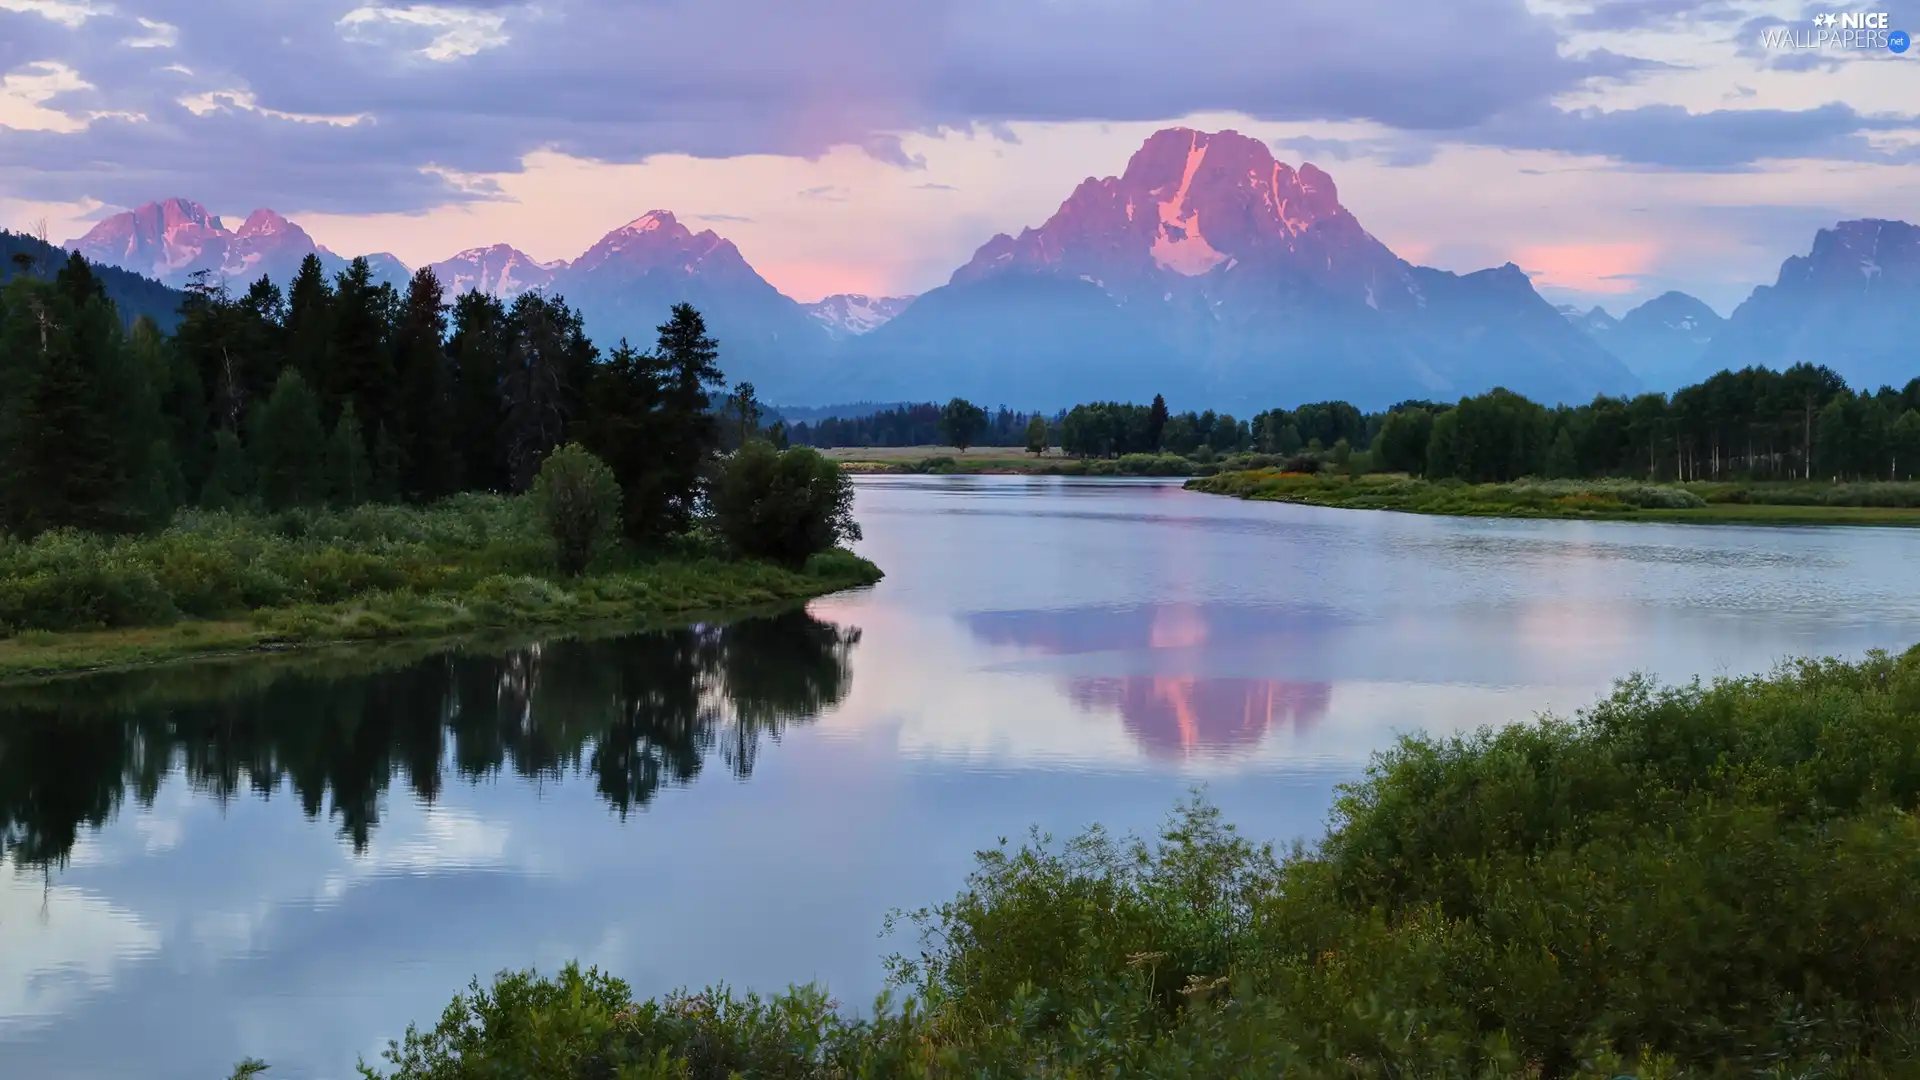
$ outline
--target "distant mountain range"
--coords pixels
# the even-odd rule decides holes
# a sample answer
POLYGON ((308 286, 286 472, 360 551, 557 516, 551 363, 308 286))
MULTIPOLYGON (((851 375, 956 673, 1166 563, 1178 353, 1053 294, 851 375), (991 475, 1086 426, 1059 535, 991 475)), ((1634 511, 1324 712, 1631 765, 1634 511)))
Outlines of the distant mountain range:
MULTIPOLYGON (((988 403, 1047 408, 1098 398, 1145 400, 1157 392, 1189 405, 1248 411, 1278 403, 1341 398, 1372 408, 1410 397, 1448 399, 1502 385, 1545 402, 1582 402, 1597 394, 1672 389, 1724 366, 1830 363, 1851 381, 1902 380, 1920 372, 1902 325, 1920 290, 1920 230, 1897 221, 1849 221, 1817 235, 1812 256, 1788 259, 1775 286, 1759 289, 1727 320, 1685 293, 1666 293, 1615 319, 1602 310, 1554 309, 1514 264, 1463 275, 1409 264, 1372 236, 1340 202, 1332 177, 1309 163, 1296 169, 1274 159, 1265 144, 1237 133, 1171 128, 1152 135, 1118 176, 1085 179, 1041 225, 990 238, 944 285, 917 298, 840 295, 801 305, 756 273, 733 243, 710 229, 695 233, 665 210, 653 210, 611 232, 575 259, 541 262, 506 244, 472 248, 431 264, 450 296, 475 288, 508 299, 532 289, 559 293, 581 310, 596 341, 650 343, 670 304, 690 301, 707 316, 729 378, 753 380, 763 399, 789 405, 941 399, 957 394, 988 403)), ((176 197, 106 218, 68 248, 176 287, 203 270, 238 284, 265 274, 283 283, 310 252, 335 272, 347 263, 276 212, 256 209, 236 231, 198 204, 176 197)), ((410 271, 391 255, 370 255, 378 278, 403 285, 410 271)))

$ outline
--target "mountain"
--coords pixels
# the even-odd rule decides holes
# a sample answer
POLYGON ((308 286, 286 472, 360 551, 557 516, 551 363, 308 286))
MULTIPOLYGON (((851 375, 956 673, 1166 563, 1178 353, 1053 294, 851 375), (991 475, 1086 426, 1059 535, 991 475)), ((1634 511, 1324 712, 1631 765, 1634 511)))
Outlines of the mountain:
MULTIPOLYGON (((114 302, 121 316, 130 324, 141 315, 150 318, 164 331, 171 332, 179 324, 179 309, 185 295, 156 281, 114 266, 96 263, 93 270, 103 283, 108 298, 114 302)), ((32 256, 32 273, 45 276, 53 275, 68 260, 68 252, 31 236, 0 230, 0 285, 19 271, 13 257, 18 253, 32 256)))
POLYGON ((912 296, 888 297, 870 297, 863 294, 835 294, 812 304, 803 305, 803 309, 814 319, 823 325, 831 339, 840 340, 868 333, 894 318, 914 301, 912 296))
POLYGON ((721 366, 729 381, 752 381, 763 401, 811 401, 834 342, 827 332, 800 304, 776 290, 749 265, 732 242, 708 230, 694 233, 666 210, 654 210, 609 233, 587 251, 555 274, 554 288, 582 312, 587 332, 605 349, 624 337, 637 347, 651 346, 672 305, 686 301, 701 311, 721 350, 721 366))
POLYGON ((1209 133, 1175 127, 1150 136, 1120 176, 1085 179, 1042 226, 993 237, 949 279, 880 328, 844 343, 845 360, 827 376, 825 399, 941 399, 956 393, 986 401, 1048 407, 1099 397, 1144 400, 1161 391, 1171 399, 1252 411, 1279 402, 1339 397, 1372 407, 1411 397, 1451 397, 1501 385, 1551 403, 1635 388, 1630 371, 1566 321, 1513 265, 1464 275, 1410 265, 1369 234, 1339 201, 1333 178, 1309 163, 1296 170, 1275 160, 1263 143, 1231 131, 1209 133))
POLYGON ((1572 305, 1561 305, 1556 308, 1573 325, 1592 339, 1604 346, 1606 335, 1620 324, 1618 320, 1597 305, 1584 312, 1572 305))
POLYGON ((542 263, 506 244, 495 244, 490 246, 471 248, 430 265, 442 283, 449 302, 462 293, 478 290, 508 301, 524 292, 552 288, 557 271, 566 268, 566 262, 542 263))
MULTIPOLYGON (((64 245, 96 263, 119 267, 177 287, 186 285, 195 272, 206 271, 240 289, 265 274, 284 287, 307 254, 317 254, 329 275, 344 269, 349 261, 316 244, 304 229, 271 210, 257 209, 234 231, 199 203, 173 197, 104 218, 83 236, 64 245)), ((410 272, 394 255, 382 253, 368 256, 377 279, 404 287, 410 272)))
POLYGON ((1587 329, 1590 335, 1625 364, 1649 389, 1668 392, 1700 380, 1709 372, 1703 369, 1703 357, 1726 321, 1702 301, 1685 293, 1670 290, 1636 307, 1604 330, 1587 329))
POLYGON ((1897 220, 1866 219, 1843 222, 1817 233, 1809 255, 1786 258, 1774 285, 1757 287, 1727 320, 1706 351, 1702 372, 1759 365, 1777 369, 1804 362, 1829 366, 1857 388, 1905 384, 1917 371, 1913 313, 1920 308, 1920 227, 1897 220))

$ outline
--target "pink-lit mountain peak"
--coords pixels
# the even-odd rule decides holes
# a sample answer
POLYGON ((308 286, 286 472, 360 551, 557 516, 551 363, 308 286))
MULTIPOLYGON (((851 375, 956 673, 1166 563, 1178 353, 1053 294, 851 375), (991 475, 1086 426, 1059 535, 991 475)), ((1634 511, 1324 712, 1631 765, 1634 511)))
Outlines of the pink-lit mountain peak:
POLYGON ((1282 257, 1300 251, 1310 230, 1329 229, 1363 243, 1364 233, 1340 204, 1333 178, 1309 163, 1297 169, 1275 159, 1265 143, 1230 130, 1210 133, 1187 128, 1168 128, 1149 137, 1118 176, 1086 179, 1041 227, 1024 229, 1018 238, 996 235, 955 278, 955 283, 1010 269, 1074 272, 1094 281, 1167 273, 1196 278, 1253 258, 1282 257))
POLYGON ((573 271, 590 272, 609 268, 630 273, 665 271, 698 275, 754 273, 732 243, 709 229, 694 234, 669 211, 656 208, 609 233, 571 264, 573 271))

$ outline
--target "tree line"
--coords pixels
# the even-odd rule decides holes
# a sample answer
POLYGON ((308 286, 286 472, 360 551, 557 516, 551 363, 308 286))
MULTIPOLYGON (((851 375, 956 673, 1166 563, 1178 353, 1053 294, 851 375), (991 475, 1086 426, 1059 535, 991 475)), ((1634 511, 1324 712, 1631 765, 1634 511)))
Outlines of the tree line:
POLYGON ((162 524, 181 506, 275 509, 381 501, 428 502, 461 491, 522 492, 555 448, 576 441, 609 466, 621 490, 621 524, 628 539, 646 543, 685 528, 693 512, 704 473, 716 452, 762 433, 750 385, 723 397, 717 346, 696 309, 674 306, 652 347, 641 351, 624 340, 604 354, 587 336, 580 316, 561 296, 529 293, 508 302, 473 291, 448 304, 432 270, 422 268, 403 289, 375 281, 364 258, 330 278, 310 255, 284 291, 265 276, 238 293, 204 274, 189 284, 172 335, 145 317, 124 323, 94 267, 76 253, 54 268, 28 250, 14 252, 13 273, 0 293, 0 515, 11 533, 28 536, 60 526, 126 531, 162 524))
POLYGON ((1159 394, 1151 403, 1090 402, 1054 413, 987 411, 963 400, 896 407, 864 417, 795 426, 793 440, 819 446, 957 445, 1022 446, 1037 453, 1052 446, 1081 459, 1162 453, 1203 459, 1255 453, 1471 482, 1498 482, 1529 475, 1562 478, 1634 477, 1655 481, 1740 480, 1904 480, 1920 476, 1920 377, 1898 388, 1854 389, 1828 367, 1802 364, 1778 372, 1757 367, 1721 372, 1669 395, 1601 396, 1582 406, 1546 406, 1501 388, 1450 403, 1410 399, 1383 411, 1367 412, 1341 400, 1270 409, 1242 418, 1215 410, 1172 412, 1159 394))

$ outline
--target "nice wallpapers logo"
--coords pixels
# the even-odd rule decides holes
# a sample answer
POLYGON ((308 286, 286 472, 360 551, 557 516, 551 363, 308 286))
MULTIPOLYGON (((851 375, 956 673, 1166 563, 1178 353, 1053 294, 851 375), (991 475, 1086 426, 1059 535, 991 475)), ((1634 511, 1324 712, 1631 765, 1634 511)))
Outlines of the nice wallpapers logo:
POLYGON ((1799 27, 1787 25, 1766 28, 1762 33, 1762 46, 1769 51, 1842 49, 1853 50, 1883 50, 1896 54, 1906 54, 1911 44, 1909 31, 1892 29, 1887 12, 1819 13, 1810 20, 1811 26, 1799 27))

